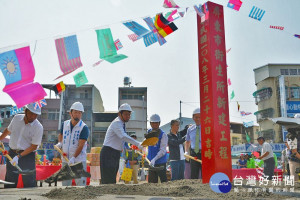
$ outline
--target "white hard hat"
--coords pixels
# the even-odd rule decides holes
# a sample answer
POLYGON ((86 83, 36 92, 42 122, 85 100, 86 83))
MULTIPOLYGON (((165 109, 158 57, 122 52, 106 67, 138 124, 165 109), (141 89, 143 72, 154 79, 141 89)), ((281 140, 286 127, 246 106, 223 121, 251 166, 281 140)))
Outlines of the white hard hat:
POLYGON ((34 103, 31 103, 29 104, 25 107, 33 113, 38 114, 36 115, 41 115, 41 109, 38 105, 35 109, 34 107, 34 103))
POLYGON ((153 114, 152 116, 151 114, 150 121, 151 122, 160 122, 161 120, 159 115, 157 114, 153 114))
POLYGON ((196 108, 193 112, 193 116, 195 114, 200 114, 200 108, 196 108))
POLYGON ((71 110, 75 110, 79 111, 84 112, 84 108, 82 103, 80 102, 77 102, 73 103, 70 109, 71 110))
POLYGON ((132 112, 131 106, 127 103, 122 104, 119 108, 119 112, 122 111, 128 111, 132 112))
POLYGON ((300 113, 298 113, 294 115, 294 118, 300 118, 300 113))

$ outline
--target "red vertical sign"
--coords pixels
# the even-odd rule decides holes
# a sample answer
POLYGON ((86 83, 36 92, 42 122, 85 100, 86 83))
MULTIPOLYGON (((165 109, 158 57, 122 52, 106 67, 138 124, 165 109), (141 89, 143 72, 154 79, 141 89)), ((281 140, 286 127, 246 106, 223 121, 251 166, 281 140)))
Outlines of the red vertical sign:
POLYGON ((207 2, 207 7, 202 8, 204 10, 208 9, 208 19, 201 23, 201 18, 197 14, 198 38, 199 73, 200 89, 201 115, 201 130, 202 152, 202 173, 203 183, 209 183, 210 177, 214 174, 220 172, 224 173, 232 180, 231 148, 230 139, 230 126, 229 119, 228 96, 227 80, 226 61, 225 36, 224 23, 223 6, 211 2, 207 2))

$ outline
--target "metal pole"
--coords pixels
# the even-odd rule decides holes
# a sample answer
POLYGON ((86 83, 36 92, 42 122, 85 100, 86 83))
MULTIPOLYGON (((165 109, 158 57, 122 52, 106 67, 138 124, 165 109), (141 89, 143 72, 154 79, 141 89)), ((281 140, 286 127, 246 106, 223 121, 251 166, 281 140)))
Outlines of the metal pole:
POLYGON ((61 96, 60 103, 60 108, 59 117, 58 130, 60 130, 61 126, 62 114, 62 110, 63 102, 64 92, 62 92, 60 96, 61 96))
POLYGON ((182 101, 180 99, 180 108, 179 119, 180 123, 179 130, 181 130, 181 125, 182 123, 181 119, 182 115, 181 110, 181 105, 182 101))
POLYGON ((142 125, 142 135, 143 133, 142 137, 142 139, 145 133, 144 128, 145 123, 144 125, 145 115, 145 110, 144 112, 145 108, 144 103, 144 98, 146 97, 142 96, 143 103, 142 110, 143 110, 142 113, 143 117, 142 118, 143 127, 142 125))

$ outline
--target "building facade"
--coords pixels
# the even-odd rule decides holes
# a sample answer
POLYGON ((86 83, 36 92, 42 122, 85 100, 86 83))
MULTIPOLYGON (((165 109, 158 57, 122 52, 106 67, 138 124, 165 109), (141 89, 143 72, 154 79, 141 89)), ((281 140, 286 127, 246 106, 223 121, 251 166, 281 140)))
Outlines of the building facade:
MULTIPOLYGON (((232 122, 230 122, 230 131, 231 145, 235 145, 248 143, 246 139, 246 131, 247 133, 251 139, 250 143, 255 143, 257 138, 259 128, 258 126, 254 126, 246 128, 242 123, 232 122)), ((193 118, 181 117, 181 126, 183 130, 185 126, 189 124, 194 124, 193 118)), ((169 133, 170 131, 170 122, 160 127, 164 132, 169 133)), ((176 119, 179 120, 179 118, 176 119)))
POLYGON ((133 111, 131 115, 131 119, 130 120, 126 125, 126 131, 129 135, 133 133, 137 134, 137 140, 142 141, 147 130, 147 88, 145 87, 119 87, 119 101, 118 105, 120 106, 124 103, 128 103, 131 107, 133 111))
POLYGON ((278 143, 282 142, 285 138, 286 132, 284 128, 278 125, 273 123, 269 118, 283 117, 293 117, 295 113, 300 113, 300 64, 267 64, 267 65, 254 69, 255 78, 255 82, 257 89, 253 94, 255 101, 258 106, 258 111, 254 113, 260 126, 260 130, 259 134, 264 136, 266 140, 278 143))

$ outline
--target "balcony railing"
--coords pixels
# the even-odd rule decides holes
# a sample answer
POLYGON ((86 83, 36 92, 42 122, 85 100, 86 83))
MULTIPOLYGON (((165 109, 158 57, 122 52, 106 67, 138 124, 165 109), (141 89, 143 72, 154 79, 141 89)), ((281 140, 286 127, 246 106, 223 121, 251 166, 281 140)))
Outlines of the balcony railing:
POLYGON ((255 103, 257 104, 262 101, 265 100, 270 99, 272 95, 272 88, 268 87, 269 88, 265 88, 255 91, 253 94, 253 95, 255 99, 255 103))
POLYGON ((254 113, 254 116, 255 114, 257 118, 257 122, 263 121, 264 120, 268 118, 272 118, 274 113, 274 109, 273 108, 269 108, 267 109, 261 110, 254 113))

